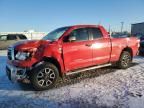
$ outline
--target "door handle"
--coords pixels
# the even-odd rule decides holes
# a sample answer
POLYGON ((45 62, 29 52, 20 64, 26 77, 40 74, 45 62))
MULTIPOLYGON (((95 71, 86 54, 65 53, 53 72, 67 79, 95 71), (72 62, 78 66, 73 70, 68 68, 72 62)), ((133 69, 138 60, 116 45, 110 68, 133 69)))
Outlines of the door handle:
POLYGON ((85 44, 85 46, 90 47, 93 45, 91 44, 85 44))

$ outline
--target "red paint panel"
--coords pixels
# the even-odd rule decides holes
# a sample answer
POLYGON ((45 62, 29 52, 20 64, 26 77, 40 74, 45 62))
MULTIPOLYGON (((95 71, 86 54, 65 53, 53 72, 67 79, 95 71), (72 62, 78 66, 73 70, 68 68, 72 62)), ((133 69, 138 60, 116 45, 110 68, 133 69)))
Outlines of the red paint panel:
POLYGON ((93 65, 92 64, 92 48, 87 46, 87 44, 90 44, 90 41, 83 41, 81 42, 64 43, 63 46, 63 52, 64 62, 66 70, 66 71, 70 71, 71 70, 85 67, 93 65))
POLYGON ((101 38, 99 39, 93 40, 92 42, 93 56, 93 65, 95 65, 107 63, 110 61, 111 47, 111 43, 109 38, 101 38))

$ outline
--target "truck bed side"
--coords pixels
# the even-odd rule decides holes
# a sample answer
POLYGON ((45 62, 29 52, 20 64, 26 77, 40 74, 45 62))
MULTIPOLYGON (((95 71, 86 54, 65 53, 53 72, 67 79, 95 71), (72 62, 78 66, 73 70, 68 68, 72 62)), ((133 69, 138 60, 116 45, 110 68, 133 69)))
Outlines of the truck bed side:
POLYGON ((110 59, 111 62, 118 61, 122 52, 122 51, 126 49, 131 51, 132 56, 133 56, 137 55, 138 51, 139 43, 138 39, 134 37, 128 37, 124 38, 111 38, 112 45, 111 60, 110 59))

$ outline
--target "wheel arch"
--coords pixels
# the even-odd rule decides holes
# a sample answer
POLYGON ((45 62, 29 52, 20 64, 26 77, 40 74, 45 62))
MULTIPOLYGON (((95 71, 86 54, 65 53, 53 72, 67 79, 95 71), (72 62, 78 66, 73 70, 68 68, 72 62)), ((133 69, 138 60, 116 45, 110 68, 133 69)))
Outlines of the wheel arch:
POLYGON ((62 77, 62 72, 60 63, 57 61, 58 60, 53 57, 43 57, 42 61, 47 62, 49 62, 53 64, 58 68, 60 77, 62 77))
POLYGON ((58 60, 53 57, 44 57, 40 60, 42 61, 37 62, 34 64, 33 64, 32 68, 33 66, 33 68, 38 66, 42 64, 44 62, 49 62, 53 64, 58 68, 60 77, 64 76, 63 75, 60 63, 57 61, 58 60))
POLYGON ((132 58, 133 58, 133 52, 132 48, 131 48, 127 46, 128 47, 126 47, 122 50, 119 58, 120 58, 123 52, 126 51, 130 53, 132 58))

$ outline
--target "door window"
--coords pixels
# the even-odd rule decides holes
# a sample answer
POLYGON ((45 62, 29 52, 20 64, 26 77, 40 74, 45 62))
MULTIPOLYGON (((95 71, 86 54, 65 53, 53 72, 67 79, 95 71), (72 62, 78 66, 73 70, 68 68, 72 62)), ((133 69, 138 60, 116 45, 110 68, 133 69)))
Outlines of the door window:
POLYGON ((72 32, 70 35, 71 36, 75 36, 76 37, 76 41, 85 41, 89 39, 88 30, 85 28, 79 28, 81 29, 77 29, 73 31, 72 32))
POLYGON ((7 40, 7 36, 0 36, 0 40, 7 40))
POLYGON ((17 39, 16 35, 8 35, 7 40, 16 40, 17 39))
POLYGON ((93 39, 102 38, 103 36, 103 35, 100 29, 98 28, 90 28, 91 32, 93 36, 93 39))

